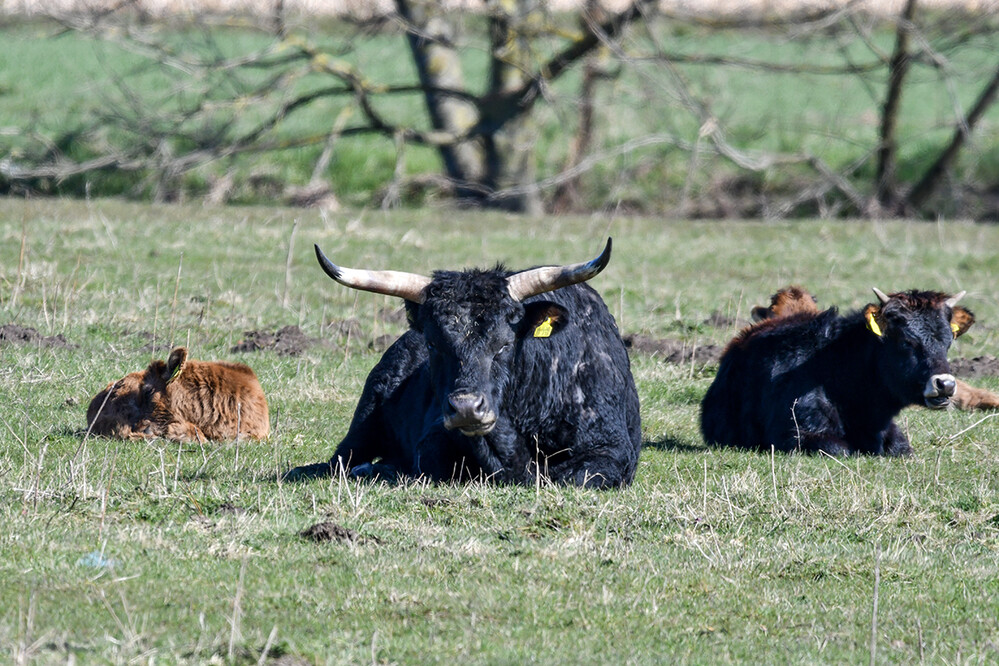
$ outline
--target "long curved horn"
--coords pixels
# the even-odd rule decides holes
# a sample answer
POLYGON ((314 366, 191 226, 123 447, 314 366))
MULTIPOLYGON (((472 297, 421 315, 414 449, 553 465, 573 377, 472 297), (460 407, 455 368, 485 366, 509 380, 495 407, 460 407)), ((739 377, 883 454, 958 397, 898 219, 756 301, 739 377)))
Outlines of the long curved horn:
POLYGON ((394 271, 373 271, 341 267, 333 264, 316 244, 314 247, 319 264, 327 275, 334 280, 350 288, 399 297, 421 305, 425 299, 424 288, 431 282, 431 278, 416 274, 394 271))
POLYGON ((962 290, 962 291, 946 300, 945 303, 948 307, 952 308, 956 305, 958 301, 966 295, 966 290, 962 290))
POLYGON ((872 288, 878 298, 881 304, 886 304, 890 300, 889 297, 876 287, 872 288))
POLYGON ((588 280, 602 271, 609 262, 612 246, 612 239, 608 238, 605 248, 598 257, 590 261, 571 265, 544 267, 526 270, 512 275, 507 279, 507 288, 512 298, 518 302, 532 296, 588 280))

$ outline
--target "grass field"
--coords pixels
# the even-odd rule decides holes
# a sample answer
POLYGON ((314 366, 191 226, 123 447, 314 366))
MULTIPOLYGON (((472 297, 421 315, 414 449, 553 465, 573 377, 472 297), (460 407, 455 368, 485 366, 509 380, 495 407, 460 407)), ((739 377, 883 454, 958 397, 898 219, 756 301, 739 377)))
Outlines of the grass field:
MULTIPOLYGON (((871 299, 870 287, 964 289, 979 322, 953 347, 951 357, 999 353, 998 227, 958 223, 700 223, 597 217, 540 220, 439 210, 323 216, 311 211, 270 208, 159 207, 114 201, 7 200, 0 209, 0 323, 34 328, 51 341, 0 346, 0 662, 285 663, 990 663, 999 658, 999 421, 975 414, 908 409, 899 418, 917 453, 905 460, 760 455, 704 447, 697 430, 698 406, 715 369, 700 363, 671 364, 654 354, 631 355, 642 404, 645 447, 633 487, 612 493, 548 487, 437 486, 411 481, 392 486, 335 479, 288 485, 276 480, 287 467, 326 458, 344 433, 364 378, 380 354, 368 342, 402 331, 394 299, 348 291, 329 281, 314 263, 312 242, 345 265, 418 271, 505 261, 513 267, 588 259, 613 235, 611 266, 593 281, 625 332, 697 345, 724 344, 752 307, 790 280, 807 285, 826 304, 860 307, 871 299), (187 344, 195 357, 241 360, 254 366, 270 399, 273 433, 270 440, 205 446, 111 441, 82 437, 87 402, 107 382, 165 355, 172 344, 187 344), (251 330, 274 331, 288 324, 319 341, 296 356, 229 351, 251 330), (298 533, 323 520, 356 532, 355 540, 313 543, 298 533)), ((972 383, 999 390, 999 377, 981 377, 972 383)))

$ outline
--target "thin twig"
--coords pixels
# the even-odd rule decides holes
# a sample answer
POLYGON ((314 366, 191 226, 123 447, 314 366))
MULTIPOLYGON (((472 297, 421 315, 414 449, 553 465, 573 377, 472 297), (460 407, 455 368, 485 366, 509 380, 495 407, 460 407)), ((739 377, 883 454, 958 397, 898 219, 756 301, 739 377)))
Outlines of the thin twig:
POLYGON ((258 660, 257 666, 263 666, 269 654, 271 648, 277 636, 278 631, 278 627, 276 624, 272 629, 270 633, 258 660))
POLYGON ((298 218, 294 218, 293 224, 289 238, 288 245, 288 250, 287 254, 283 296, 282 297, 282 307, 287 310, 289 306, 289 295, 291 280, 291 271, 295 238, 299 222, 298 218))
POLYGON ((778 498, 778 494, 777 489, 775 469, 775 448, 773 444, 771 444, 771 464, 772 480, 775 502, 778 498))
POLYGON ((172 303, 171 308, 171 319, 169 339, 170 340, 169 344, 172 349, 174 341, 176 310, 177 300, 181 275, 183 260, 183 252, 181 252, 179 262, 172 303))
POLYGON ((971 425, 950 436, 946 441, 949 443, 952 442, 965 433, 975 428, 982 423, 994 417, 999 416, 999 412, 988 415, 980 419, 971 425))
POLYGON ((870 646, 870 666, 875 666, 876 662, 877 634, 877 621, 879 598, 880 570, 880 545, 875 543, 874 583, 873 602, 871 625, 870 646))
POLYGON ((233 660, 236 640, 240 632, 240 626, 242 609, 241 608, 241 601, 243 594, 244 577, 247 564, 247 559, 244 558, 241 567, 236 592, 233 603, 233 607, 231 621, 231 628, 228 646, 228 657, 230 662, 233 660))
POLYGON ((17 297, 22 287, 23 271, 26 250, 27 238, 27 219, 26 216, 22 219, 22 231, 16 279, 11 294, 8 305, 9 308, 13 308, 16 303, 17 297))

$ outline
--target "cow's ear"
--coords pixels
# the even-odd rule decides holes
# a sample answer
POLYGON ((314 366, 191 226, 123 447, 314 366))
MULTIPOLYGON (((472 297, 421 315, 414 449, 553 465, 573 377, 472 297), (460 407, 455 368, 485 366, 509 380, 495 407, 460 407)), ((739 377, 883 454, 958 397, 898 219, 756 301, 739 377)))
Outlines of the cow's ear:
POLYGON ((769 318, 770 318, 771 312, 769 308, 761 306, 757 306, 752 308, 751 315, 753 322, 760 322, 769 318))
POLYGON ((178 378, 182 373, 187 362, 188 353, 185 347, 177 347, 171 353, 167 361, 164 377, 168 385, 178 378))
POLYGON ((568 311, 556 303, 548 301, 536 301, 524 305, 525 313, 517 333, 521 337, 547 338, 561 331, 568 322, 568 311))
POLYGON ((166 372, 166 363, 161 360, 156 360, 151 362, 146 371, 159 378, 167 378, 168 376, 166 372))
POLYGON ((950 322, 951 329, 955 338, 965 333, 971 326, 975 320, 974 314, 969 310, 961 306, 955 306, 952 311, 950 322))
POLYGON ((884 329, 886 324, 881 314, 879 306, 872 304, 868 304, 864 311, 864 317, 867 324, 867 328, 871 331, 878 337, 884 336, 884 329))
POLYGON ((420 305, 411 301, 407 300, 404 302, 407 322, 410 327, 411 328, 419 332, 421 331, 421 327, 419 323, 419 311, 420 305))

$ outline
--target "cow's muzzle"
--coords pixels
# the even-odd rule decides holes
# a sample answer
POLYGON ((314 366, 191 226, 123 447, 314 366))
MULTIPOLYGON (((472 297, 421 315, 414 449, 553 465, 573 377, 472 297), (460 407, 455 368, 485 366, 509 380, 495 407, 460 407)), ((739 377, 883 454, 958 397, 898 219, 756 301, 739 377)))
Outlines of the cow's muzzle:
POLYGON ((496 415, 489 406, 488 402, 482 393, 465 390, 451 392, 444 408, 444 427, 449 430, 458 430, 465 436, 480 436, 489 433, 496 424, 496 415))
POLYGON ((946 407, 949 403, 956 390, 956 379, 950 374, 937 374, 930 377, 924 389, 924 402, 927 407, 934 409, 940 409, 946 407))

